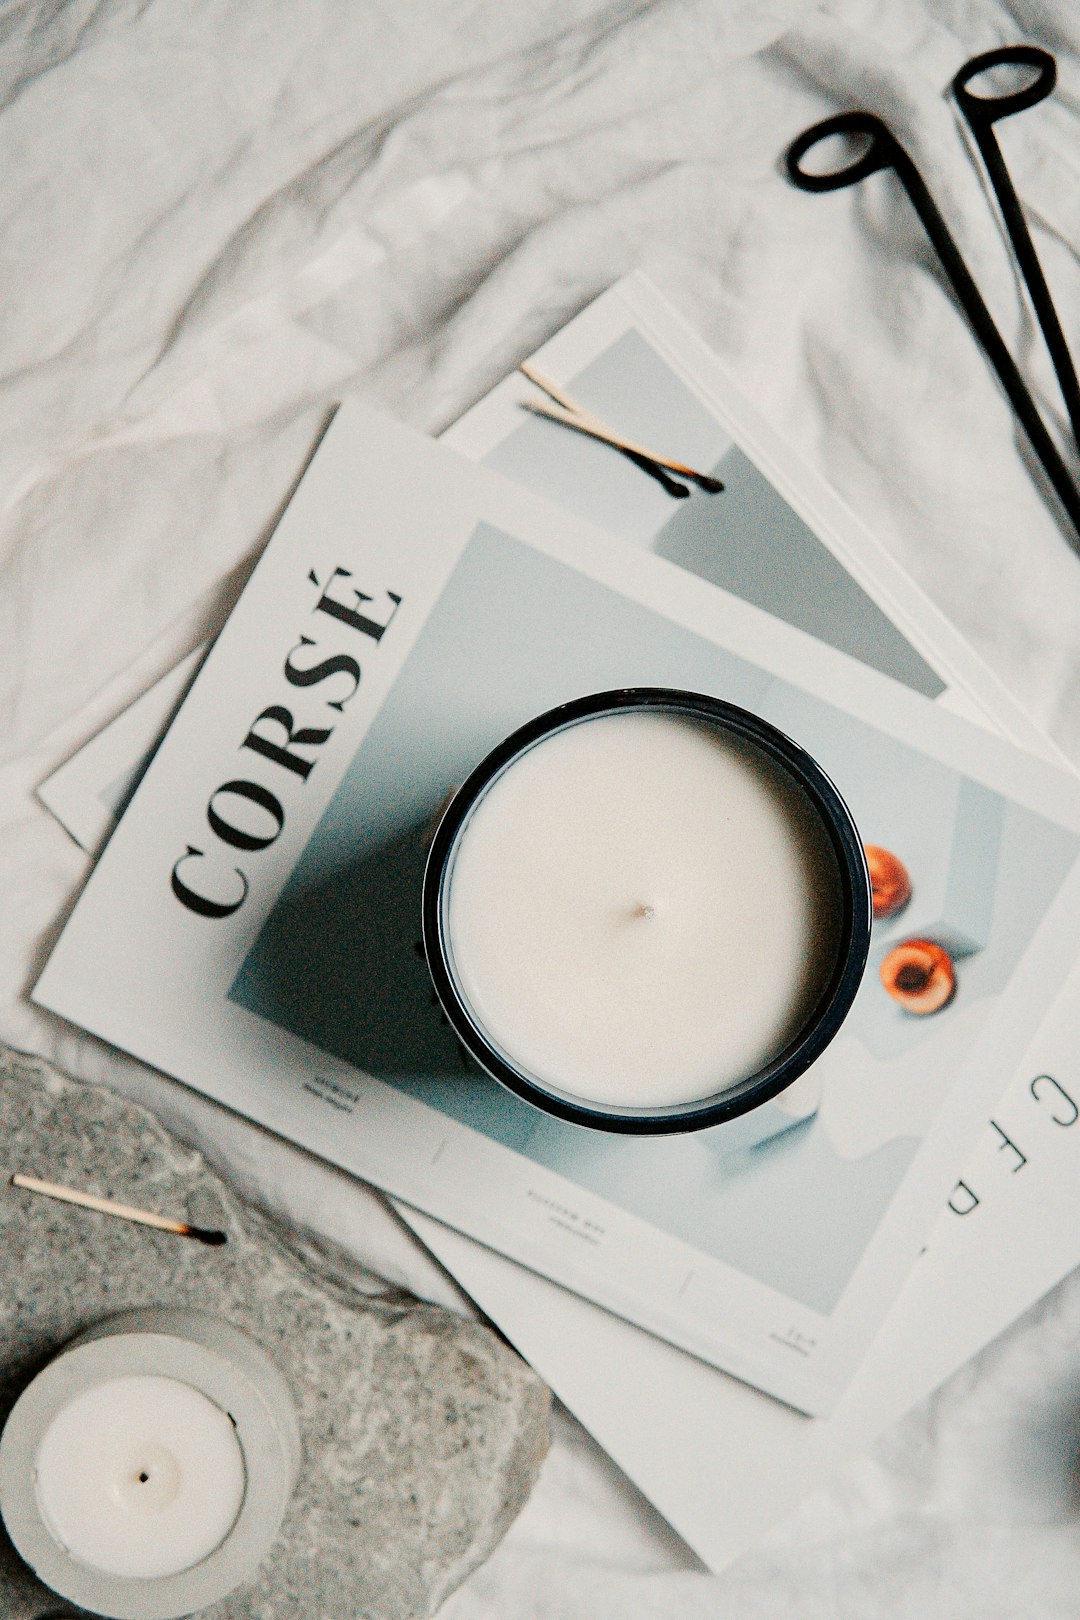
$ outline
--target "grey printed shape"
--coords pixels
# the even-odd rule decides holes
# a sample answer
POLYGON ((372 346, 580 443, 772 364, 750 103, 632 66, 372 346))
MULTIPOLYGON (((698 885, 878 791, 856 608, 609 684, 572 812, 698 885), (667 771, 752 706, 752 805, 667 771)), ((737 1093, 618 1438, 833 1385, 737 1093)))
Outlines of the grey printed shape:
POLYGON ((714 497, 694 489, 687 500, 675 500, 620 453, 565 427, 522 414, 521 424, 488 453, 484 462, 521 484, 628 541, 650 549, 692 573, 933 699, 946 689, 941 678, 785 500, 641 332, 630 329, 568 383, 570 394, 621 434, 719 477, 726 489, 714 497))
POLYGON ((739 447, 733 446, 710 470, 725 483, 724 491, 716 497, 703 496, 681 503, 656 538, 653 549, 663 557, 933 700, 945 690, 945 683, 823 543, 815 535, 739 447))

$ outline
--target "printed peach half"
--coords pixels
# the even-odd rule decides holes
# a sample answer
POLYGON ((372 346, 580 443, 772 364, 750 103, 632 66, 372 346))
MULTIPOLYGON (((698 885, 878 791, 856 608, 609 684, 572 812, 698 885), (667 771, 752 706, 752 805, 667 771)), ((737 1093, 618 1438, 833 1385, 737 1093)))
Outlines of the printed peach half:
POLYGON ((956 990, 956 976, 952 958, 942 946, 930 940, 914 939, 896 946, 887 953, 880 966, 880 979, 886 991, 904 1010, 917 1015, 927 1015, 937 1012, 951 1000, 956 990))
POLYGON ((877 920, 888 919, 897 914, 910 900, 912 892, 910 876, 905 866, 896 855, 881 846, 866 844, 864 849, 871 882, 873 918, 877 920))

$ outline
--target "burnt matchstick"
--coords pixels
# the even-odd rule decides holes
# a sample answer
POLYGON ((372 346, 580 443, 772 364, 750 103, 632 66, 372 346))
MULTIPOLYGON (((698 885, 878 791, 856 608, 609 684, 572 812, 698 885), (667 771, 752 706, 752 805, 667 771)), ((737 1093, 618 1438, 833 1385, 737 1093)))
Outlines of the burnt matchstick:
POLYGON ((664 468, 647 458, 632 451, 619 451, 632 463, 648 476, 658 482, 668 495, 674 498, 681 499, 689 497, 690 491, 686 484, 680 483, 671 478, 664 468))
POLYGON ((523 407, 534 414, 559 423, 634 457, 639 458, 696 483, 701 488, 710 493, 718 493, 724 489, 722 482, 671 458, 663 456, 617 434, 595 419, 569 411, 542 401, 521 401, 523 407))
POLYGON ((16 1174, 10 1177, 10 1185, 63 1202, 188 1238, 217 1247, 227 1242, 227 1235, 224 1231, 202 1228, 94 1195, 20 1174, 16 1174))
POLYGON ((632 458, 651 463, 655 467, 665 469, 693 482, 708 493, 720 493, 724 487, 722 482, 679 461, 663 456, 640 444, 616 433, 528 362, 522 362, 519 367, 522 374, 548 395, 553 404, 543 401, 521 401, 523 407, 538 415, 560 423, 621 451, 632 458))

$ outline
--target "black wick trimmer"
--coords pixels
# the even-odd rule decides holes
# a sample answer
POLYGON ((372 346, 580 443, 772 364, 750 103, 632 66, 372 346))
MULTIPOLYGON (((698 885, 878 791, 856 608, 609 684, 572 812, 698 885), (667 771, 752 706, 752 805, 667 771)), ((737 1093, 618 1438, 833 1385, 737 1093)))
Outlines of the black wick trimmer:
MULTIPOLYGON (((911 157, 883 121, 867 111, 852 111, 828 118, 801 133, 784 157, 788 174, 794 185, 808 192, 831 192, 853 185, 879 171, 893 169, 914 208, 977 339, 995 371, 1032 448, 1080 540, 1080 492, 1040 414, 939 209, 911 157), (845 167, 820 174, 808 171, 802 163, 812 148, 833 136, 860 137, 869 144, 845 167)), ((1064 334, 993 126, 1003 119, 1037 104, 1051 94, 1056 84, 1056 64, 1052 54, 1035 46, 1015 45, 988 51, 969 60, 953 78, 951 89, 986 168, 1018 266, 1057 375, 1076 446, 1080 450, 1080 387, 1064 334), (1036 76, 1016 91, 994 95, 978 95, 971 88, 973 79, 1000 67, 1029 68, 1036 76)))

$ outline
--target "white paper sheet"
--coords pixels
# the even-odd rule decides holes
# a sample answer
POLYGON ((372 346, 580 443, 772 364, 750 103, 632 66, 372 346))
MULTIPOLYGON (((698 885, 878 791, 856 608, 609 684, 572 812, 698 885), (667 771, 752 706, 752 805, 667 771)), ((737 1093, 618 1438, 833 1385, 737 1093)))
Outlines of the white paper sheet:
POLYGON ((1075 1028, 1080 1009, 1080 969, 1074 971, 1024 1060, 1023 1076, 1001 1101, 946 1211, 866 1358, 830 1417, 809 1419, 732 1379, 420 1213, 398 1206, 408 1223, 711 1569, 719 1571, 742 1555, 848 1458, 924 1397, 1072 1270, 1080 1257, 1080 1069, 1075 1028))

